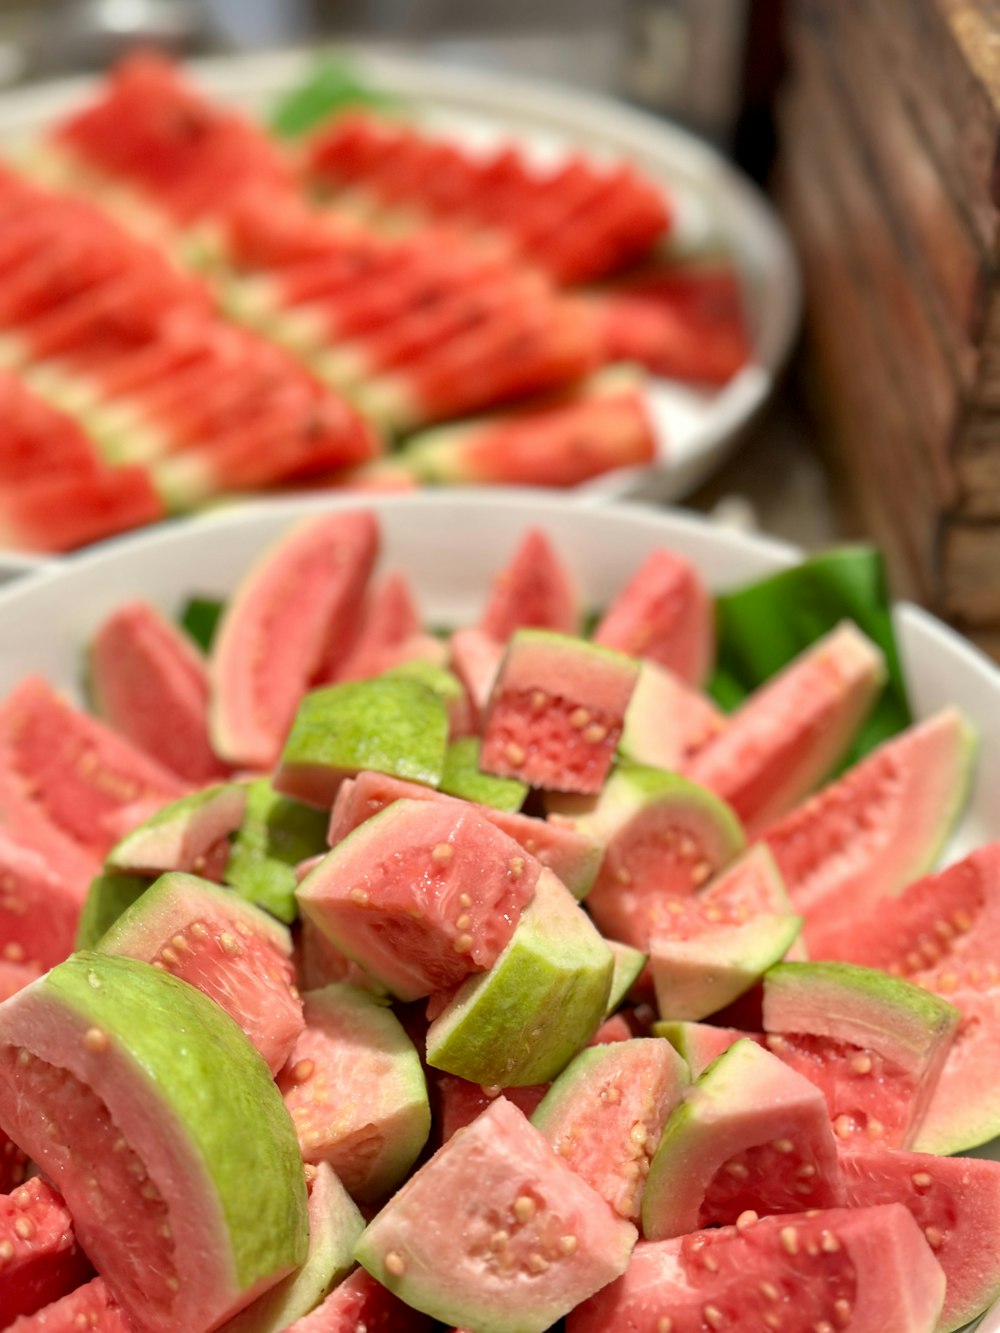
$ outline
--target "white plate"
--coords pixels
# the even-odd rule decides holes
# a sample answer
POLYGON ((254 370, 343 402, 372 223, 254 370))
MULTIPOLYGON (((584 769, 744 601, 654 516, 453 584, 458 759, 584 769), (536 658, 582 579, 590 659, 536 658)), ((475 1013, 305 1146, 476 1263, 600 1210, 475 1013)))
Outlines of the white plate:
MULTIPOLYGON (((730 588, 795 564, 800 553, 783 543, 720 529, 704 519, 632 505, 582 506, 567 498, 500 489, 474 493, 429 492, 407 497, 373 497, 367 504, 381 516, 384 566, 404 569, 419 593, 422 612, 431 623, 463 622, 477 616, 490 580, 528 525, 540 525, 549 533, 577 578, 587 606, 605 604, 652 549, 666 544, 692 559, 713 590, 730 588)), ((38 673, 79 699, 83 646, 103 616, 127 598, 144 597, 175 614, 191 594, 227 597, 255 555, 298 517, 322 510, 357 507, 357 500, 320 496, 302 500, 275 500, 162 526, 105 544, 0 590, 0 697, 28 673, 38 673)), ((950 703, 958 703, 980 736, 980 752, 972 798, 946 857, 951 858, 1000 835, 1000 671, 962 638, 917 607, 899 603, 894 618, 914 710, 923 717, 950 703)), ((999 1308, 988 1330, 1000 1331, 999 1308)), ((979 1155, 999 1156, 994 1145, 979 1155)))
MULTIPOLYGON (((594 156, 630 160, 668 191, 678 207, 677 244, 686 250, 717 242, 731 255, 743 279, 755 358, 722 391, 704 394, 665 380, 651 380, 648 395, 662 450, 654 468, 620 469, 579 488, 598 498, 641 494, 672 501, 688 493, 720 463, 772 389, 798 327, 801 303, 800 281, 794 254, 784 227, 759 191, 708 145, 675 126, 610 99, 564 90, 487 71, 461 70, 362 46, 339 47, 367 82, 413 105, 427 123, 481 146, 514 135, 534 154, 550 160, 578 147, 594 156)), ((207 91, 252 112, 264 112, 311 67, 315 53, 288 53, 231 57, 193 63, 191 72, 207 91)), ((4 94, 0 101, 0 144, 20 147, 84 101, 94 88, 93 78, 61 81, 4 94)))

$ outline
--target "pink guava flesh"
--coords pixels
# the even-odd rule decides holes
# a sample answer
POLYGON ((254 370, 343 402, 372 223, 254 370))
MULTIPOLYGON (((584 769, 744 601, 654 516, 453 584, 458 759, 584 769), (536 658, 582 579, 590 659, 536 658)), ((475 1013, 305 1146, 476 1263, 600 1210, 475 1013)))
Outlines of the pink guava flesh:
POLYGON ((363 1269, 357 1269, 333 1290, 319 1307, 290 1326, 286 1333, 362 1333, 428 1333, 434 1326, 433 1321, 402 1302, 381 1285, 363 1269))
POLYGON ((97 1277, 31 1315, 16 1318, 5 1333, 79 1333, 84 1330, 88 1333, 134 1333, 134 1327, 128 1321, 101 1278, 97 1277))
POLYGON ((497 643, 504 643, 518 629, 525 627, 547 629, 571 635, 577 630, 579 616, 578 597, 571 577, 547 536, 540 529, 530 529, 524 536, 507 566, 495 576, 489 598, 480 618, 478 628, 497 643))
POLYGON ((0 942, 0 957, 9 963, 33 965, 45 970, 64 960, 73 951, 78 921, 90 882, 64 878, 42 852, 20 844, 0 824, 0 942))
POLYGON ((0 1269, 0 1311, 5 1319, 32 1314, 71 1291, 92 1274, 91 1266, 76 1242, 72 1219, 60 1195, 37 1176, 9 1194, 0 1196, 0 1253, 5 1257, 0 1269))

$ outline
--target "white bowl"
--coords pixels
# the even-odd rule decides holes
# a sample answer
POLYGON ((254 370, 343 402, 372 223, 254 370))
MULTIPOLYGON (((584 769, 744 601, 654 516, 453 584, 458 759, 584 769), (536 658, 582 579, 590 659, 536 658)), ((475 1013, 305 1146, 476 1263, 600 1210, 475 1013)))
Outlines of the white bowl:
MULTIPOLYGON (((413 496, 365 498, 365 505, 380 515, 384 542, 383 564, 404 570, 419 592, 422 611, 430 623, 459 623, 476 617, 491 577, 529 525, 543 526, 575 573, 588 605, 606 603, 653 547, 668 546, 691 558, 713 590, 731 588, 794 564, 801 554, 786 544, 721 529, 693 516, 630 505, 586 506, 566 498, 500 489, 487 492, 429 492, 413 496)), ((0 590, 0 695, 32 672, 80 698, 83 648, 103 616, 124 600, 143 596, 172 614, 192 595, 227 596, 256 554, 294 520, 308 513, 360 507, 357 499, 321 496, 244 506, 160 527, 104 544, 0 590)), ((895 622, 914 712, 923 717, 952 702, 959 705, 979 735, 980 749, 973 795, 945 859, 950 860, 1000 834, 1000 670, 942 623, 910 604, 895 607, 895 622)), ((982 1332, 1000 1331, 1000 1306, 982 1332)))

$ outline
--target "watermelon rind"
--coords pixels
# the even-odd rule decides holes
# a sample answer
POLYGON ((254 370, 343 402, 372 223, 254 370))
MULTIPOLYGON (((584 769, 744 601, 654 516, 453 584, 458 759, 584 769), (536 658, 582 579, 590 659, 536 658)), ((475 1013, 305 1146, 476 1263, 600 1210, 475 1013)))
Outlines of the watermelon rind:
POLYGON ((500 777, 485 773, 479 768, 480 739, 471 735, 452 742, 447 749, 440 787, 442 792, 508 813, 519 812, 529 791, 527 785, 515 778, 500 777))
POLYGON ((151 880, 146 877, 106 871, 92 879, 81 913, 76 934, 76 949, 81 950, 93 949, 114 923, 150 886, 151 880))
POLYGON ((266 910, 287 924, 292 924, 298 916, 295 865, 326 850, 326 814, 276 792, 266 777, 248 783, 244 818, 233 839, 223 879, 248 901, 266 910))
POLYGON ((524 910, 512 938, 490 970, 465 980, 427 1032, 427 1060, 430 1065, 484 1086, 522 1086, 550 1081, 591 1037, 605 1015, 613 971, 613 955, 575 899, 551 871, 544 869, 537 882, 534 899, 524 910))
POLYGON ((121 839, 106 856, 106 864, 117 871, 154 875, 170 871, 199 873, 204 868, 206 856, 213 846, 238 828, 243 818, 246 804, 246 789, 238 784, 218 784, 190 794, 166 805, 121 839))
POLYGON ((613 968, 611 986, 605 1016, 608 1017, 619 1008, 640 976, 647 961, 647 955, 629 945, 613 940, 605 940, 613 955, 613 968))

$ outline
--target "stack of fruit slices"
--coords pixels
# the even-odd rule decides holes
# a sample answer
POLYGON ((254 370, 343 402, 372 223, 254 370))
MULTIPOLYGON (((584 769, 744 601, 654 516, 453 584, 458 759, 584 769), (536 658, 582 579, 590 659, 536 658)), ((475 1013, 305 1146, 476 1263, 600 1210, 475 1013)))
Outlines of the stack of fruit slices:
POLYGON ((969 731, 952 708, 900 731, 831 779, 886 681, 883 652, 849 622, 830 630, 728 715, 702 693, 714 651, 712 605, 693 567, 667 549, 654 552, 584 637, 572 576, 542 531, 530 531, 498 575, 477 624, 430 635, 401 573, 376 574, 380 530, 370 512, 346 510, 303 521, 258 560, 218 620, 207 657, 153 606, 137 601, 111 613, 90 643, 88 679, 95 717, 76 710, 38 678, 21 683, 0 708, 0 1132, 0 1325, 21 1332, 88 1327, 120 1333, 318 1333, 446 1327, 478 1333, 541 1333, 565 1318, 567 1331, 953 1333, 1000 1294, 1000 1163, 959 1156, 1000 1134, 1000 1095, 992 1075, 1000 1029, 991 924, 1000 906, 1000 857, 992 846, 937 874, 931 868, 961 808, 972 765, 969 731))

